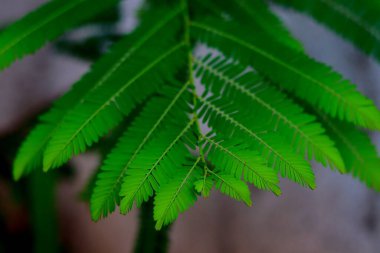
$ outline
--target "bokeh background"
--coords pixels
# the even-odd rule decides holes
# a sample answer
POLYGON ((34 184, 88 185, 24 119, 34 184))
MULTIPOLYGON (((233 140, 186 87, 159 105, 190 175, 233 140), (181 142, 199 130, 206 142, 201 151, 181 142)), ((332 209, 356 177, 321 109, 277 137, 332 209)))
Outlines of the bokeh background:
MULTIPOLYGON (((282 196, 275 198, 272 194, 253 190, 254 205, 252 209, 214 192, 208 200, 201 199, 187 212, 178 219, 172 228, 170 236, 171 241, 170 252, 185 253, 189 252, 222 253, 226 252, 247 253, 255 252, 262 253, 380 253, 380 195, 373 192, 349 176, 343 176, 315 164, 318 189, 311 191, 284 180, 281 184, 283 191, 282 196)), ((122 216, 117 213, 97 223, 93 223, 90 219, 88 204, 81 200, 81 193, 88 179, 99 164, 98 157, 95 153, 86 154, 74 159, 70 164, 71 170, 58 180, 54 175, 47 175, 47 179, 52 180, 55 184, 46 186, 49 192, 42 193, 41 206, 46 205, 46 211, 50 208, 48 199, 54 202, 55 220, 40 211, 34 214, 29 205, 24 203, 21 196, 30 195, 30 180, 15 184, 9 180, 10 170, 8 153, 12 154, 12 148, 20 143, 20 138, 30 122, 56 98, 66 91, 80 76, 88 70, 89 62, 60 53, 54 46, 48 44, 46 48, 14 65, 0 74, 0 226, 0 251, 11 252, 5 245, 12 244, 15 248, 33 248, 33 217, 39 217, 46 222, 47 226, 57 226, 59 233, 59 242, 62 246, 61 252, 73 252, 112 253, 131 252, 136 234, 138 213, 136 209, 126 216, 122 216), (8 144, 11 136, 17 136, 12 139, 12 143, 8 144), (26 245, 19 244, 26 241, 26 245)), ((358 51, 331 32, 306 17, 288 10, 272 6, 295 36, 303 42, 306 49, 313 57, 328 64, 358 85, 361 91, 376 101, 377 106, 380 107, 380 67, 376 62, 358 51)), ((41 0, 0 0, 0 28, 11 22, 46 1, 41 0)), ((129 31, 136 25, 136 18, 133 12, 140 4, 140 0, 124 0, 121 21, 116 28, 122 31, 129 31)), ((380 148, 380 134, 372 134, 374 140, 380 148)))

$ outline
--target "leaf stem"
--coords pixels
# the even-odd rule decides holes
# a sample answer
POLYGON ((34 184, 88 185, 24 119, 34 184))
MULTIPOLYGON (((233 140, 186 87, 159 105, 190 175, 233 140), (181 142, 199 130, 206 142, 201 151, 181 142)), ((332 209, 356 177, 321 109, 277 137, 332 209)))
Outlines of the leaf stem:
POLYGON ((151 199, 147 202, 143 203, 140 209, 139 222, 139 228, 138 235, 135 242, 134 253, 164 253, 168 252, 169 238, 170 225, 164 227, 158 231, 155 228, 155 222, 153 218, 153 199, 151 199))
MULTIPOLYGON (((193 93, 193 117, 194 117, 198 134, 198 142, 199 145, 202 139, 202 131, 196 111, 198 96, 196 90, 196 86, 194 80, 193 65, 193 61, 194 59, 192 53, 192 48, 190 38, 190 30, 189 32, 190 25, 190 21, 188 5, 187 0, 182 0, 181 3, 183 5, 184 15, 184 28, 185 30, 184 35, 184 39, 188 49, 188 77, 189 81, 192 85, 193 93)), ((207 164, 205 158, 204 152, 202 146, 198 145, 199 151, 199 154, 201 158, 204 165, 204 168, 206 174, 207 172, 207 164)))

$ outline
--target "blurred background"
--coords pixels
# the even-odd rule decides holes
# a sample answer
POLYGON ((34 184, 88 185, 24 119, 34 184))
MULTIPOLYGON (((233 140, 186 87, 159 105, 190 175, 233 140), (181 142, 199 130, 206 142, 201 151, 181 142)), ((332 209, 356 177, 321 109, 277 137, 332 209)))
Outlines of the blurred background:
MULTIPOLYGON (((30 252, 73 252, 112 253, 131 252, 136 235, 138 211, 134 210, 125 217, 116 213, 97 223, 91 222, 85 190, 87 182, 100 163, 97 153, 89 153, 76 158, 67 167, 41 177, 38 173, 16 183, 11 180, 11 163, 17 147, 36 121, 36 116, 47 108, 53 100, 65 92, 88 68, 91 61, 121 32, 129 32, 137 23, 134 12, 141 4, 139 0, 123 0, 120 14, 115 13, 95 28, 80 29, 60 39, 57 46, 49 45, 38 53, 19 62, 0 74, 0 252, 19 252, 26 249, 30 252), (77 43, 84 36, 98 36, 99 31, 106 31, 107 42, 100 45, 96 39, 83 44, 77 43)), ((283 195, 277 198, 271 194, 254 190, 253 195, 254 203, 252 209, 214 192, 208 200, 201 199, 187 212, 178 219, 172 227, 170 235, 170 252, 194 252, 221 253, 225 252, 258 253, 378 253, 380 248, 380 195, 373 192, 349 176, 343 176, 315 164, 318 189, 312 191, 285 180, 281 182, 283 195)), ((353 82, 380 107, 380 67, 376 62, 362 54, 337 36, 308 18, 288 10, 272 6, 295 36, 303 42, 307 52, 317 59, 330 65, 353 82)), ((44 0, 0 0, 0 29, 41 4, 44 0)), ((372 134, 374 140, 380 148, 380 134, 372 134)))

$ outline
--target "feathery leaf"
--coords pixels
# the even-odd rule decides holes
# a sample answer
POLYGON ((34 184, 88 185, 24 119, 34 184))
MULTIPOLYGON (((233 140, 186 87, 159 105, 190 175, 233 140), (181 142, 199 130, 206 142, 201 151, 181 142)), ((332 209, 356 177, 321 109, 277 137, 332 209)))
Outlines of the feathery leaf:
POLYGON ((14 61, 21 58, 27 54, 33 53, 47 42, 53 40, 68 30, 80 24, 117 4, 120 0, 56 0, 51 1, 12 24, 0 33, 0 71, 8 66, 14 61))
POLYGON ((359 179, 369 187, 374 189, 380 192, 380 158, 375 147, 367 134, 357 129, 351 125, 331 119, 321 113, 319 113, 321 120, 325 125, 329 133, 336 143, 343 157, 348 172, 359 179))
POLYGON ((224 194, 239 201, 244 201, 248 207, 252 205, 252 203, 248 186, 243 182, 242 181, 237 179, 233 176, 228 174, 209 171, 209 173, 211 173, 215 179, 215 184, 217 189, 218 189, 224 194))
POLYGON ((205 170, 203 175, 202 178, 195 182, 194 183, 195 190, 199 193, 205 198, 209 197, 211 191, 214 184, 213 180, 212 179, 208 174, 209 174, 207 170, 205 170))
POLYGON ((210 8, 217 9, 217 13, 223 17, 228 21, 230 19, 235 22, 242 23, 249 27, 251 33, 263 33, 280 43, 298 51, 303 51, 302 44, 292 36, 282 23, 270 10, 267 4, 262 0, 237 0, 227 1, 211 0, 210 8))
POLYGON ((115 44, 106 55, 105 55, 91 67, 91 71, 82 77, 81 80, 74 84, 71 90, 55 102, 50 110, 40 118, 40 122, 32 131, 21 147, 15 160, 13 173, 15 179, 19 179, 23 175, 28 173, 35 168, 42 167, 43 154, 48 143, 62 123, 64 116, 77 105, 83 102, 84 97, 92 90, 104 85, 113 80, 116 75, 120 75, 126 64, 131 64, 136 54, 142 50, 145 46, 153 43, 162 30, 166 28, 173 19, 178 16, 181 10, 179 7, 168 12, 165 10, 157 10, 144 19, 142 23, 138 29, 115 44), (168 15, 162 18, 164 12, 168 15))
POLYGON ((174 19, 164 27, 160 27, 160 31, 155 34, 145 46, 134 51, 134 57, 128 60, 100 87, 88 93, 80 104, 79 104, 70 112, 66 115, 51 141, 50 141, 44 154, 44 170, 57 167, 63 164, 73 156, 85 151, 86 147, 91 145, 115 126, 122 120, 123 116, 128 115, 133 108, 150 94, 159 89, 160 85, 165 84, 166 81, 174 80, 175 75, 182 65, 182 61, 184 58, 184 43, 176 40, 178 31, 180 24, 179 20, 174 19))
POLYGON ((220 19, 205 19, 191 22, 193 37, 202 41, 211 46, 220 50, 225 54, 234 57, 244 64, 251 64, 256 69, 273 81, 312 105, 322 110, 332 116, 352 122, 360 126, 372 129, 380 129, 380 113, 372 101, 357 91, 355 86, 348 81, 343 79, 338 73, 334 72, 328 67, 309 58, 301 52, 297 52, 288 47, 283 46, 264 34, 249 35, 249 29, 242 24, 238 24, 230 22, 225 22, 220 19))
POLYGON ((163 225, 167 225, 177 218, 178 214, 187 210, 190 206, 194 204, 197 198, 193 185, 197 178, 201 177, 201 170, 197 167, 201 159, 200 157, 190 166, 182 166, 177 168, 176 175, 170 179, 168 183, 160 187, 154 201, 154 218, 157 222, 156 229, 161 229, 163 225))
POLYGON ((225 139, 234 139, 248 144, 260 151, 260 155, 266 158, 269 165, 274 167, 280 171, 282 175, 304 186, 307 186, 314 190, 315 187, 315 179, 314 174, 309 165, 303 158, 292 151, 291 146, 286 144, 279 134, 272 132, 265 132, 265 122, 260 124, 259 119, 253 118, 246 106, 248 105, 240 104, 237 106, 231 103, 227 97, 219 97, 212 96, 208 98, 199 97, 199 114, 202 118, 203 122, 208 124, 214 131, 225 139))
MULTIPOLYGON (((134 189, 129 182, 129 177, 125 177, 130 167, 138 157, 143 149, 152 141, 156 142, 157 136, 163 132, 162 128, 172 127, 171 122, 175 119, 183 123, 187 121, 185 98, 188 83, 181 88, 175 87, 168 87, 163 90, 165 95, 156 98, 152 98, 144 108, 138 118, 134 120, 132 124, 120 139, 116 147, 110 152, 103 165, 96 181, 96 185, 91 200, 91 211, 93 220, 98 220, 101 216, 105 217, 115 209, 115 204, 119 204, 119 193, 121 188, 122 180, 126 181, 124 188, 128 188, 127 190, 123 189, 121 192, 130 195, 134 195, 130 199, 132 205, 136 195, 145 188, 134 189)), ((178 125, 175 125, 176 128, 170 128, 174 133, 178 125)), ((142 168, 140 172, 145 172, 142 168)), ((142 203, 137 201, 139 205, 142 203)), ((147 199, 147 196, 142 199, 147 199)))
POLYGON ((120 206, 122 214, 129 212, 135 202, 138 207, 152 195, 153 191, 157 191, 161 183, 168 179, 169 176, 175 172, 176 167, 184 163, 188 156, 189 152, 185 144, 189 144, 188 141, 192 133, 191 129, 194 123, 194 119, 190 121, 181 121, 183 122, 189 122, 184 126, 178 124, 170 125, 157 134, 157 137, 148 144, 133 161, 130 166, 129 170, 126 171, 120 194, 123 198, 120 206))
POLYGON ((267 163, 257 152, 250 150, 250 146, 243 143, 238 143, 233 140, 227 140, 217 139, 214 137, 204 136, 203 139, 205 140, 206 144, 204 149, 207 150, 207 159, 220 171, 233 175, 237 178, 242 178, 246 181, 253 184, 260 189, 273 191, 272 192, 277 195, 281 195, 281 191, 278 185, 279 181, 277 174, 272 168, 267 167, 267 163))
POLYGON ((343 162, 338 150, 335 148, 334 144, 326 134, 324 129, 320 124, 315 122, 315 117, 304 113, 302 108, 289 99, 281 92, 275 88, 269 85, 255 73, 242 65, 222 57, 211 57, 208 55, 202 59, 195 58, 195 74, 200 77, 205 86, 206 90, 211 92, 220 96, 227 95, 231 99, 238 101, 247 101, 245 104, 249 105, 251 113, 270 122, 267 127, 275 130, 282 134, 295 150, 302 154, 308 154, 309 160, 314 157, 324 165, 329 164, 331 168, 338 168, 341 172, 345 171, 343 162))
POLYGON ((364 52, 375 57, 380 62, 380 20, 379 16, 380 10, 380 4, 378 1, 370 0, 361 0, 359 1, 349 0, 275 0, 275 2, 308 14, 340 35, 349 41, 364 52))
MULTIPOLYGON (((96 173, 91 198, 91 215, 94 221, 105 217, 119 206, 122 215, 154 197, 154 216, 157 230, 170 223, 193 204, 199 195, 208 197, 214 186, 221 192, 248 205, 252 204, 247 182, 260 189, 270 191, 277 195, 281 193, 278 174, 306 187, 315 188, 315 176, 306 158, 315 160, 344 172, 350 172, 368 185, 380 191, 380 159, 368 136, 355 128, 360 127, 380 130, 380 113, 375 104, 357 91, 354 85, 326 66, 311 59, 271 11, 265 0, 234 0, 228 1, 206 0, 147 0, 136 29, 114 45, 71 90, 54 104, 51 110, 40 118, 40 123, 31 133, 22 146, 15 161, 13 174, 16 179, 38 167, 48 170, 60 166, 73 156, 83 152, 111 131, 118 141, 96 173), (200 42, 206 44, 211 53, 203 58, 192 56, 202 52, 192 49, 200 42), (311 113, 318 114, 323 127, 313 115, 305 112, 311 104, 311 113), (121 137, 116 133, 128 126, 121 137), (115 129, 124 120, 129 123, 115 129)), ((0 70, 27 54, 35 51, 46 42, 54 39, 67 30, 88 20, 111 7, 115 7, 118 0, 54 0, 9 27, 0 36, 0 70)), ((356 1, 332 0, 288 1, 276 0, 310 13, 367 52, 379 58, 378 18, 374 14, 380 5, 366 0, 359 7, 356 1), (325 10, 328 17, 321 17, 325 10), (333 20, 334 14, 340 20, 333 20)), ((110 146, 103 140, 102 147, 110 146)))

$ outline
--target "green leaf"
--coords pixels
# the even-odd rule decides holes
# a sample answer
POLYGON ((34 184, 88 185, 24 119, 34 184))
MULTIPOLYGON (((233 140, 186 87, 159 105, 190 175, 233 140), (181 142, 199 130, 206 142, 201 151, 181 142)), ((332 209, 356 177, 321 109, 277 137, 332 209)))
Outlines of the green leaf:
POLYGON ((372 129, 380 129, 380 113, 372 101, 357 91, 356 87, 347 80, 343 80, 342 76, 332 70, 328 67, 311 59, 302 53, 283 46, 262 33, 255 36, 250 36, 249 29, 242 24, 224 22, 218 19, 208 19, 204 20, 197 20, 192 22, 192 33, 194 38, 222 51, 225 55, 230 56, 232 55, 243 64, 252 65, 256 69, 275 83, 286 89, 315 107, 334 117, 352 122, 360 126, 372 129))
POLYGON ((282 176, 286 177, 301 185, 310 187, 311 189, 315 189, 315 179, 314 174, 309 165, 301 156, 292 151, 292 147, 284 142, 283 138, 274 132, 267 131, 265 127, 265 122, 260 122, 260 119, 251 114, 248 106, 242 103, 235 104, 227 97, 220 97, 217 95, 206 98, 202 97, 199 98, 199 114, 202 118, 203 122, 208 124, 219 136, 225 139, 233 139, 251 146, 250 148, 259 151, 260 155, 267 159, 267 164, 275 168, 281 172, 282 176))
POLYGON ((219 14, 225 14, 221 17, 229 17, 225 20, 231 19, 235 22, 246 24, 252 34, 263 33, 279 43, 298 51, 303 51, 303 47, 299 41, 294 38, 281 22, 270 10, 267 4, 262 0, 237 0, 227 1, 211 0, 214 4, 209 7, 215 8, 219 7, 219 14))
MULTIPOLYGON (((91 67, 91 71, 82 77, 81 80, 74 84, 73 88, 61 98, 55 101, 51 109, 44 115, 40 119, 40 123, 32 131, 24 142, 19 150, 15 160, 13 173, 15 179, 19 179, 23 175, 28 173, 34 169, 42 167, 43 154, 48 143, 62 124, 64 118, 68 112, 75 108, 79 104, 83 103, 84 99, 90 91, 109 83, 122 74, 124 68, 133 62, 135 58, 143 51, 145 46, 151 44, 160 34, 164 30, 169 26, 172 20, 179 15, 181 9, 177 8, 172 10, 168 13, 164 10, 158 10, 145 19, 137 30, 116 43, 110 50, 110 51, 99 60, 91 67), (161 18, 163 12, 168 14, 164 19, 161 18), (160 22, 156 22, 159 18, 160 22)), ((125 80, 120 77, 120 81, 125 80)))
POLYGON ((233 175, 238 178, 242 178, 246 181, 253 184, 260 189, 273 191, 272 192, 277 195, 281 195, 281 191, 278 185, 279 181, 276 171, 268 167, 266 161, 257 152, 250 150, 249 146, 243 143, 240 143, 235 140, 226 140, 218 139, 215 137, 211 138, 207 136, 203 136, 206 143, 205 150, 207 150, 207 159, 221 171, 233 175))
MULTIPOLYGON (((368 136, 358 131, 356 127, 380 129, 380 113, 372 101, 360 94, 352 84, 330 69, 306 56, 301 46, 282 25, 263 0, 234 0, 228 1, 202 0, 147 0, 139 17, 139 23, 135 31, 123 38, 103 57, 93 65, 92 70, 74 85, 73 89, 55 103, 50 111, 41 117, 40 123, 32 132, 18 153, 13 172, 16 179, 38 167, 48 170, 60 166, 73 156, 83 152, 101 139, 118 141, 103 163, 90 185, 91 199, 91 215, 94 221, 107 216, 119 206, 123 215, 135 207, 139 208, 145 201, 154 199, 153 214, 157 230, 174 221, 178 215, 194 204, 198 196, 208 197, 214 186, 224 194, 251 206, 252 202, 247 183, 280 195, 279 174, 313 190, 316 186, 314 174, 307 159, 315 159, 325 165, 353 174, 368 185, 380 191, 379 157, 368 136), (203 43, 211 53, 203 58, 194 57, 202 52, 196 48, 203 43), (320 111, 322 126, 313 114, 306 113, 305 109, 320 111), (126 128, 121 136, 117 131, 126 128)), ((28 53, 33 52, 45 43, 76 24, 85 24, 82 19, 96 18, 117 1, 102 2, 85 0, 54 0, 15 24, 7 29, 9 46, 0 44, 0 69, 28 53)), ((371 25, 376 21, 369 11, 359 15, 371 25)), ((109 150, 110 142, 101 140, 99 150, 109 150)), ((344 0, 318 0, 327 5, 344 0)), ((350 12, 339 13, 351 19, 350 12)), ((119 36, 112 37, 112 41, 119 40, 119 36)), ((351 1, 345 8, 351 8, 351 1)))
POLYGON ((27 54, 33 53, 47 42, 55 39, 66 31, 107 10, 117 4, 119 0, 57 0, 51 1, 12 24, 0 33, 0 71, 16 60, 21 58, 27 54))
POLYGON ((206 170, 203 175, 201 179, 195 182, 194 183, 195 190, 199 193, 205 198, 209 197, 211 191, 214 184, 214 183, 211 176, 207 175, 209 174, 207 170, 206 170))
POLYGON ((250 107, 250 111, 258 118, 264 119, 267 123, 266 128, 275 130, 285 137, 287 142, 291 143, 293 149, 303 155, 307 154, 310 159, 315 159, 325 165, 330 165, 331 168, 338 168, 341 172, 345 172, 344 163, 332 140, 325 134, 325 130, 320 124, 316 122, 315 117, 307 114, 303 112, 303 108, 296 104, 280 91, 274 87, 271 87, 268 83, 247 67, 241 64, 231 61, 231 59, 220 57, 211 57, 208 55, 202 59, 195 58, 195 73, 199 76, 207 91, 222 96, 227 93, 229 98, 239 102, 250 107))
POLYGON ((160 30, 150 39, 154 41, 135 51, 133 58, 129 59, 100 87, 88 93, 83 100, 68 113, 64 118, 53 138, 49 143, 44 154, 44 171, 60 166, 73 156, 85 151, 86 147, 98 141, 100 137, 105 135, 109 130, 118 125, 124 116, 128 115, 135 106, 159 88, 168 81, 175 79, 176 72, 183 66, 183 61, 185 53, 184 46, 184 42, 176 40, 177 35, 180 25, 176 19, 172 19, 166 26, 155 27, 160 30))
MULTIPOLYGON (((120 139, 116 147, 110 153, 106 159, 98 175, 95 188, 91 198, 91 211, 93 220, 97 220, 101 217, 104 217, 115 210, 115 204, 119 204, 119 194, 122 182, 129 169, 141 152, 152 140, 157 139, 157 135, 163 133, 163 127, 169 127, 173 134, 176 132, 178 125, 174 126, 170 123, 172 118, 181 119, 181 122, 187 122, 187 116, 185 113, 186 104, 184 98, 188 87, 188 83, 182 87, 168 87, 163 90, 164 94, 157 98, 152 98, 120 139)), ((132 194, 132 192, 138 193, 138 189, 131 189, 132 185, 127 182, 125 184, 128 190, 123 189, 122 193, 132 194)), ((132 204, 135 198, 131 197, 132 204)), ((145 171, 142 168, 141 172, 145 171)))
POLYGON ((243 182, 242 181, 237 179, 233 176, 228 174, 219 173, 211 171, 210 172, 214 177, 216 182, 215 183, 217 189, 218 189, 224 194, 239 201, 244 201, 247 206, 251 206, 252 204, 250 193, 248 186, 243 182))
POLYGON ((155 198, 154 203, 154 218, 157 222, 156 225, 156 229, 161 229, 161 227, 170 223, 177 218, 178 214, 186 210, 195 203, 197 198, 194 189, 193 185, 197 178, 201 176, 201 170, 197 167, 201 159, 200 157, 190 166, 181 166, 177 168, 176 175, 171 178, 167 184, 161 186, 155 198))
POLYGON ((372 144, 371 140, 367 134, 355 128, 354 126, 328 118, 328 117, 320 112, 321 120, 326 126, 328 132, 337 144, 346 165, 347 171, 371 188, 380 191, 380 159, 376 147, 372 144))
POLYGON ((330 28, 338 34, 369 55, 372 55, 380 61, 380 25, 379 21, 380 5, 379 1, 369 0, 352 1, 342 0, 275 0, 275 2, 305 13, 311 16, 316 20, 330 28))
POLYGON ((13 179, 18 180, 23 176, 28 174, 35 169, 42 167, 42 161, 43 151, 46 146, 46 144, 50 138, 52 132, 54 132, 54 126, 46 123, 42 123, 35 127, 24 141, 19 149, 16 157, 13 163, 13 179))
POLYGON ((121 213, 126 213, 130 211, 135 201, 137 208, 143 202, 153 195, 154 191, 158 191, 160 186, 168 181, 171 176, 177 173, 177 168, 182 166, 185 162, 190 153, 184 144, 189 144, 187 140, 190 136, 191 132, 191 128, 194 123, 193 119, 182 128, 175 126, 169 127, 158 133, 157 138, 151 141, 141 152, 132 163, 124 178, 120 194, 123 198, 120 207, 121 213))

